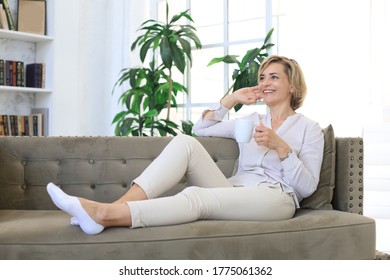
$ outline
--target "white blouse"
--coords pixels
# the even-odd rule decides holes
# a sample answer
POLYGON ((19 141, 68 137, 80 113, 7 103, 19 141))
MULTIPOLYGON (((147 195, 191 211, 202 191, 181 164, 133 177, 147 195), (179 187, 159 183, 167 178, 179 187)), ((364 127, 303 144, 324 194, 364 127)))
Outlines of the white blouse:
MULTIPOLYGON (((316 190, 319 180, 321 166, 322 162, 324 145, 324 139, 322 131, 318 123, 313 121, 299 113, 288 117, 275 132, 280 137, 292 148, 293 154, 284 160, 280 160, 276 152, 266 147, 257 145, 253 138, 249 143, 239 143, 239 161, 237 173, 228 179, 235 186, 256 186, 263 182, 276 183, 281 183, 285 192, 290 193, 294 198, 297 208, 302 199, 309 196, 316 190)), ((198 136, 209 136, 230 138, 235 139, 234 130, 235 120, 223 120, 225 115, 230 110, 220 105, 211 109, 215 114, 213 119, 200 120, 193 126, 194 133, 198 136)), ((255 112, 242 118, 245 119, 250 119, 257 123, 263 122, 266 127, 271 128, 271 117, 269 113, 261 116, 255 112)))

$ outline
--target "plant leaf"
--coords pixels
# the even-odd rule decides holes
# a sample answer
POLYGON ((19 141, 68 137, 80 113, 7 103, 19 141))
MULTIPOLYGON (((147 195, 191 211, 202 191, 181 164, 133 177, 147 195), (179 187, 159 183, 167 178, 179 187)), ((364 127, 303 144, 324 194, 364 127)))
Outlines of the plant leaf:
POLYGON ((160 47, 160 52, 163 63, 164 64, 166 68, 171 69, 172 67, 173 58, 172 57, 172 51, 171 51, 169 39, 165 37, 165 38, 162 39, 160 47))
POLYGON ((145 60, 145 58, 150 47, 153 42, 154 44, 155 37, 152 37, 143 44, 140 50, 140 58, 143 63, 145 60))
POLYGON ((211 66, 212 65, 220 62, 231 63, 237 63, 239 66, 240 62, 237 59, 238 56, 236 55, 227 55, 223 57, 214 58, 209 62, 207 66, 211 66))
POLYGON ((170 47, 172 52, 172 56, 176 66, 180 72, 184 74, 185 68, 186 66, 184 54, 182 50, 175 44, 174 43, 170 43, 170 47))
POLYGON ((267 43, 270 39, 273 33, 274 29, 275 28, 271 28, 267 34, 264 40, 264 43, 267 43))
POLYGON ((154 117, 158 115, 158 114, 156 109, 153 109, 143 114, 142 116, 146 118, 154 117))
POLYGON ((187 10, 185 11, 180 13, 176 15, 174 15, 169 23, 169 25, 170 25, 178 21, 180 18, 185 17, 189 20, 192 21, 193 21, 191 17, 188 13, 189 10, 187 10))
POLYGON ((248 51, 247 52, 243 58, 240 64, 240 69, 242 70, 247 67, 249 63, 253 62, 258 55, 259 55, 260 51, 260 49, 259 48, 255 48, 248 51))
POLYGON ((123 112, 118 112, 120 113, 116 114, 112 122, 112 124, 113 124, 124 118, 128 113, 127 111, 121 111, 123 112))

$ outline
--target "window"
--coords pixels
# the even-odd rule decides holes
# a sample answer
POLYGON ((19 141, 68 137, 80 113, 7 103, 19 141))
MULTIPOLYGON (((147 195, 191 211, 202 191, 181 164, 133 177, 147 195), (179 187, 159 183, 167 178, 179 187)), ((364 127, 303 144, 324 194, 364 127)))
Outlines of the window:
MULTIPOLYGON (((229 54, 243 57, 247 50, 261 46, 267 33, 273 26, 276 30, 272 15, 272 0, 169 0, 169 17, 170 17, 189 8, 198 35, 202 43, 202 49, 193 51, 193 64, 191 69, 183 79, 189 90, 188 96, 178 97, 179 108, 176 113, 175 121, 186 120, 197 121, 204 109, 217 103, 228 90, 232 82, 231 77, 235 64, 218 63, 211 66, 207 66, 211 59, 229 54)), ((165 21, 165 0, 156 0, 157 20, 165 21)), ((231 112, 229 117, 235 117, 247 113, 245 109, 256 110, 265 110, 265 106, 255 105, 260 108, 249 108, 245 105, 238 113, 231 112)))

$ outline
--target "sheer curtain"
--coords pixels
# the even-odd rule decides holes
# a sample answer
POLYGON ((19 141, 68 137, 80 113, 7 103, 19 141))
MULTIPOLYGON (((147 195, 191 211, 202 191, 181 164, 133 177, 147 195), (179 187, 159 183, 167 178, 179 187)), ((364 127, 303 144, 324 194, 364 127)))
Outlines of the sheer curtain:
POLYGON ((372 122, 381 122, 390 123, 390 84, 389 75, 390 55, 388 50, 390 49, 390 39, 389 35, 390 25, 390 3, 386 0, 371 0, 370 19, 371 17, 371 50, 370 48, 371 60, 370 70, 371 76, 371 97, 370 95, 372 122))
POLYGON ((102 0, 55 0, 55 16, 53 22, 49 27, 53 29, 54 43, 54 55, 53 84, 54 90, 50 100, 51 130, 51 135, 83 135, 94 136, 114 134, 114 128, 111 124, 113 117, 121 109, 117 104, 117 93, 111 94, 114 85, 119 76, 120 70, 128 64, 129 40, 129 23, 130 17, 129 0, 118 0, 114 1, 102 0))
POLYGON ((326 0, 322 1, 298 0, 280 0, 276 6, 279 10, 280 20, 278 53, 295 58, 299 62, 305 73, 308 85, 308 95, 304 106, 300 111, 318 121, 324 126, 332 122, 338 136, 360 136, 363 125, 368 122, 380 122, 384 120, 383 112, 389 107, 389 87, 385 77, 386 67, 389 63, 389 58, 385 51, 389 46, 387 33, 389 26, 389 3, 385 0, 363 0, 359 1, 349 0, 326 0))

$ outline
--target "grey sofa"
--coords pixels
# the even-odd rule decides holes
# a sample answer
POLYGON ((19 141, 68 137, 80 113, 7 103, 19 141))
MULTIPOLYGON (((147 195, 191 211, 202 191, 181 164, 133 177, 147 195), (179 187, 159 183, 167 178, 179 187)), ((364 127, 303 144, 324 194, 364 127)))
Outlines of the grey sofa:
MULTIPOLYGON (((46 192, 46 184, 51 181, 58 184, 68 193, 104 202, 111 202, 128 190, 130 181, 140 173, 161 151, 172 138, 83 137, 0 137, 0 259, 375 259, 375 221, 362 215, 363 191, 363 143, 361 138, 334 138, 332 127, 324 128, 325 136, 324 161, 318 191, 302 202, 302 207, 291 220, 271 222, 219 221, 200 221, 181 225, 135 229, 124 228, 109 228, 95 236, 87 236, 77 227, 70 225, 70 217, 55 207, 46 192)), ((221 138, 198 138, 227 177, 234 172, 238 149, 235 141, 221 138)), ((185 177, 176 187, 174 192, 185 186, 185 177)))

